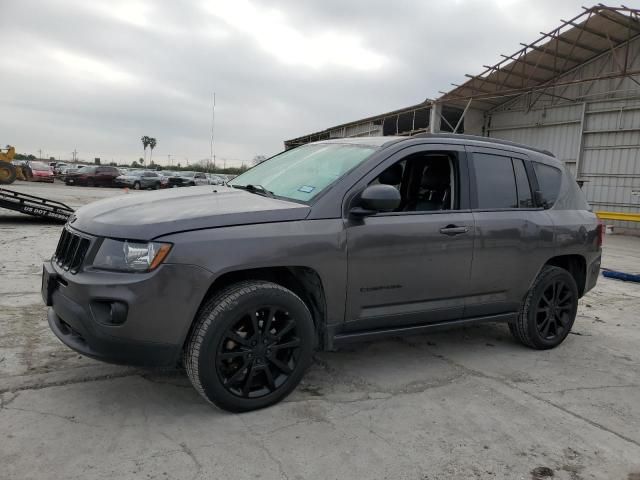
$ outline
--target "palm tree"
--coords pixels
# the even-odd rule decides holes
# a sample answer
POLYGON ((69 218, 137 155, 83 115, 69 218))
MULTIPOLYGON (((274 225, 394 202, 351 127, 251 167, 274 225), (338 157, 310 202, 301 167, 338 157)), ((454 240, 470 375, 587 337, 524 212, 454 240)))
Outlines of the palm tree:
POLYGON ((157 144, 157 140, 154 138, 152 137, 148 139, 148 144, 150 148, 150 165, 152 162, 152 156, 153 150, 156 146, 157 144))
POLYGON ((143 145, 144 151, 144 159, 146 162, 146 149, 149 145, 150 141, 150 137, 149 137, 145 135, 141 137, 141 141, 143 145))

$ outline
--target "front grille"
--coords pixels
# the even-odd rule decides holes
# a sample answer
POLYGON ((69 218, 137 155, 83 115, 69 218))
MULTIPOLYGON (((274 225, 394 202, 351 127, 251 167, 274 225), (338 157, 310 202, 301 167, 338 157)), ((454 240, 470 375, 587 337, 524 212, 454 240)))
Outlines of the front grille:
POLYGON ((74 233, 64 228, 53 258, 57 265, 71 273, 78 273, 90 245, 90 240, 74 233))

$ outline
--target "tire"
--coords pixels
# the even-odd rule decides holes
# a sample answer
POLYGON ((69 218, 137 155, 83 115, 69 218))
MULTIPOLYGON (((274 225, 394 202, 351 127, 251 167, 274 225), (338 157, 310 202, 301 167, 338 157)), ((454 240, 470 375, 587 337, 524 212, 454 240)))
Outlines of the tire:
POLYGON ((195 182, 191 182, 190 184, 189 182, 189 186, 196 186, 195 182))
POLYGON ((579 294, 576 283, 572 275, 567 271, 561 268, 552 266, 544 266, 526 296, 516 321, 508 325, 513 336, 521 343, 532 348, 541 350, 553 348, 561 344, 570 332, 576 318, 579 294))
POLYGON ((275 283, 264 281, 243 281, 226 288, 204 303, 196 318, 196 322, 185 348, 183 360, 188 375, 194 387, 206 400, 220 408, 233 412, 243 412, 262 408, 275 404, 287 396, 299 383, 311 361, 315 343, 315 330, 311 314, 303 301, 291 291, 275 283))
POLYGON ((12 164, 8 162, 0 161, 0 184, 6 185, 11 184, 16 180, 17 174, 16 167, 12 164))
POLYGON ((93 179, 87 179, 86 186, 89 187, 95 187, 95 183, 93 179))
POLYGON ((155 183, 153 188, 156 190, 160 189, 160 184, 161 183, 157 182, 155 183))
POLYGON ((141 185, 140 182, 136 181, 135 183, 134 181, 133 188, 135 190, 139 190, 141 189, 141 185))

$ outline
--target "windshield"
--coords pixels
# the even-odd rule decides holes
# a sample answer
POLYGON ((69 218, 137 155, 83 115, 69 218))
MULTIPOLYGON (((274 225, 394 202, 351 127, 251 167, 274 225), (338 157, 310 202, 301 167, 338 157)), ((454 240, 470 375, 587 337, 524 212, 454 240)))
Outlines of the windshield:
POLYGON ((49 171, 50 169, 51 168, 47 165, 43 163, 37 162, 31 162, 31 166, 32 170, 43 171, 49 171))
POLYGON ((195 172, 182 172, 180 175, 184 177, 193 177, 195 174, 195 172))
POLYGON ((228 185, 240 187, 250 185, 262 187, 277 196, 303 201, 310 201, 332 183, 358 165, 374 152, 374 148, 355 145, 331 144, 314 144, 299 147, 282 153, 258 165, 234 179, 228 185))

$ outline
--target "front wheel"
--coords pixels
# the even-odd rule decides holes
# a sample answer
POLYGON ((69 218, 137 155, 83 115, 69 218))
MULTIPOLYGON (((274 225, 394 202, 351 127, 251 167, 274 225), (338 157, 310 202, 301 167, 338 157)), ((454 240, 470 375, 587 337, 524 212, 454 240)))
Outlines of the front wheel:
POLYGON ((561 268, 552 266, 545 266, 539 274, 524 300, 521 310, 516 321, 508 325, 513 336, 524 345, 537 349, 548 349, 553 348, 562 343, 569 333, 573 325, 577 313, 578 299, 578 290, 573 276, 567 271, 561 268))
POLYGON ((267 407, 285 398, 298 384, 311 361, 315 336, 312 317, 305 303, 293 292, 275 283, 264 281, 244 281, 228 287, 205 303, 198 314, 195 325, 184 352, 184 362, 189 377, 194 387, 205 399, 223 409, 235 412, 241 412, 267 407))
POLYGON ((15 166, 8 162, 0 161, 0 184, 4 185, 13 183, 16 179, 17 175, 17 171, 15 166))
POLYGON ((141 185, 140 182, 136 181, 135 183, 134 181, 133 188, 135 190, 139 190, 141 189, 141 185))

